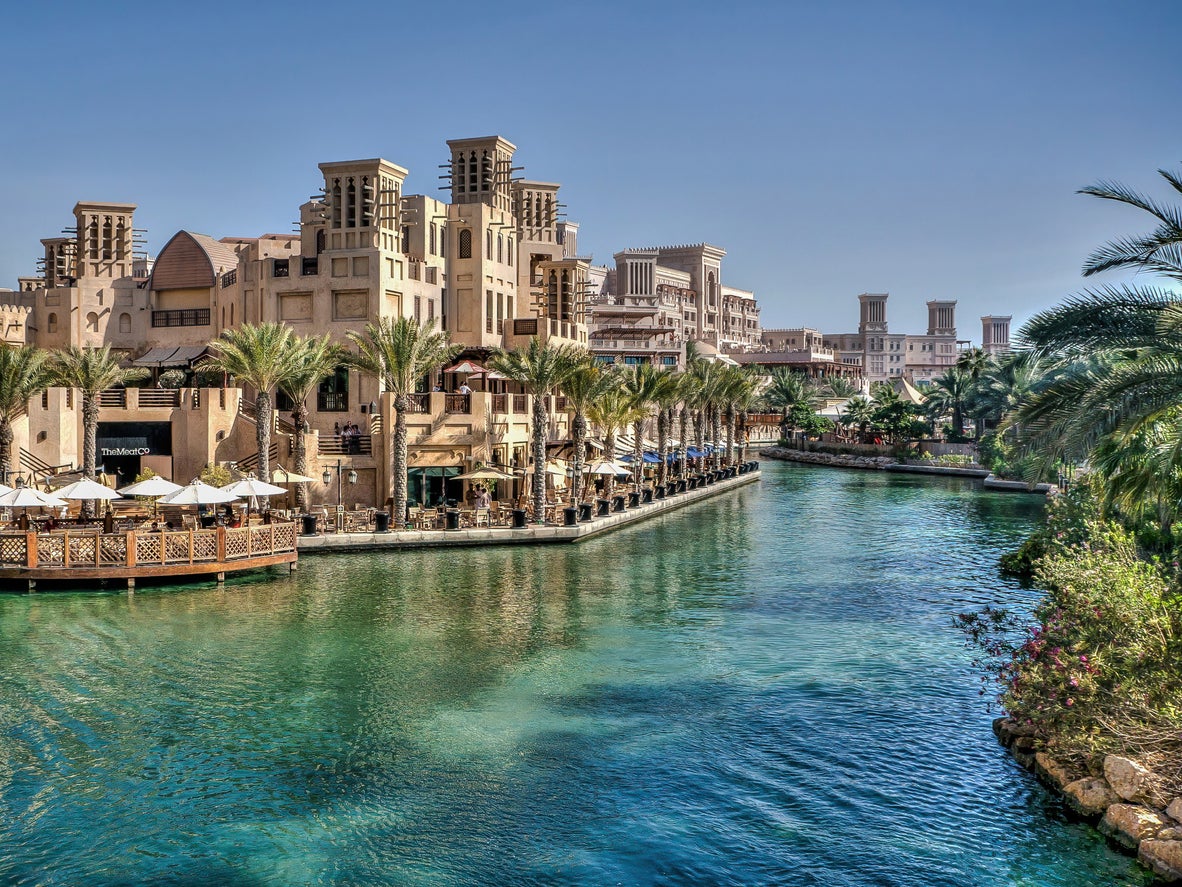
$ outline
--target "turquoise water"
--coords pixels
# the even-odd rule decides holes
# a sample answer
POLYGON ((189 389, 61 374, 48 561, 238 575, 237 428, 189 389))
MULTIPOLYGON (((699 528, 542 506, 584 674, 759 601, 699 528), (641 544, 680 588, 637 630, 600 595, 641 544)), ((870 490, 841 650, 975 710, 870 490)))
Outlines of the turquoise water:
POLYGON ((761 483, 582 545, 304 558, 299 574, 209 588, 101 595, 0 597, 0 884, 459 884, 1064 885, 1143 884, 1146 876, 1084 826, 1067 821, 1060 806, 997 746, 952 615, 992 601, 1028 607, 1032 594, 996 576, 996 556, 1021 538, 1039 515, 1034 497, 982 494, 957 481, 766 464, 761 483))

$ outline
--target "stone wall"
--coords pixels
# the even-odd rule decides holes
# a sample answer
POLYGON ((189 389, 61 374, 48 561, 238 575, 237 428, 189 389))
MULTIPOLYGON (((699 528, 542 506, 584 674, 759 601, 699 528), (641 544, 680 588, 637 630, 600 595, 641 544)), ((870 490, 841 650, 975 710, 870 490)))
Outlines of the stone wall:
POLYGON ((1041 749, 1033 728, 1020 725, 1008 718, 997 718, 993 724, 994 733, 1018 762, 1032 772, 1053 791, 1057 792, 1078 815, 1095 824, 1117 846, 1134 855, 1167 883, 1182 883, 1182 796, 1173 796, 1161 778, 1136 761, 1115 755, 1105 756, 1101 773, 1081 772, 1059 761, 1041 749))

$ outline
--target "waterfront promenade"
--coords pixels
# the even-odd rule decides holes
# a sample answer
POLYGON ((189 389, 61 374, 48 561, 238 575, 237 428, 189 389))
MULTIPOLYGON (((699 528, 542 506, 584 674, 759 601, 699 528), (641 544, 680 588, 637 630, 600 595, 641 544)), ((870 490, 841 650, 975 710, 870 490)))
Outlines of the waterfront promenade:
POLYGON ((408 530, 384 533, 343 533, 298 537, 297 543, 299 554, 330 553, 379 549, 406 549, 497 545, 570 543, 582 541, 719 495, 759 480, 760 473, 757 466, 742 474, 677 494, 581 522, 573 526, 531 524, 522 529, 496 528, 471 528, 455 530, 408 530))

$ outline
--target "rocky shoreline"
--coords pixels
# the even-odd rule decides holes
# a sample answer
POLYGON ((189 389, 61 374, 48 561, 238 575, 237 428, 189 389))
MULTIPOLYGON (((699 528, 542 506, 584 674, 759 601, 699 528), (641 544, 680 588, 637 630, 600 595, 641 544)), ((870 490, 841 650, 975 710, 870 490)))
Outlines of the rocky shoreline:
POLYGON ((993 723, 994 733, 1018 763, 1033 773, 1051 790, 1059 794, 1076 814, 1095 825, 1117 846, 1130 853, 1167 883, 1182 884, 1182 798, 1165 790, 1161 778, 1136 761, 1115 755, 1105 756, 1102 773, 1080 772, 1060 762, 1039 748, 1033 728, 1023 726, 1008 718, 998 718, 993 723))
POLYGON ((872 470, 884 470, 890 465, 898 464, 898 460, 890 456, 860 456, 852 454, 834 454, 791 449, 780 447, 769 447, 760 451, 760 455, 781 460, 848 468, 872 470))

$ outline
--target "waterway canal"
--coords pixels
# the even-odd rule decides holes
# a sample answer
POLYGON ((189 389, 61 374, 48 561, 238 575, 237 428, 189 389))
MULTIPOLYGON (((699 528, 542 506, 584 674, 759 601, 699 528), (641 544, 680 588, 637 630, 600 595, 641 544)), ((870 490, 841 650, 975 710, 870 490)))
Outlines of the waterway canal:
POLYGON ((1091 829, 1066 820, 1059 805, 997 746, 952 615, 992 601, 1028 607, 1032 594, 996 576, 996 557, 1022 537, 1040 513, 1035 497, 974 492, 969 482, 765 463, 761 483, 580 545, 305 557, 294 576, 146 593, 0 596, 0 884, 548 884, 729 884, 1085 887, 1148 882, 1133 862, 1110 851, 1091 829))

